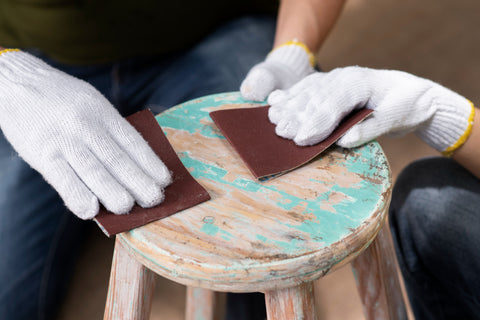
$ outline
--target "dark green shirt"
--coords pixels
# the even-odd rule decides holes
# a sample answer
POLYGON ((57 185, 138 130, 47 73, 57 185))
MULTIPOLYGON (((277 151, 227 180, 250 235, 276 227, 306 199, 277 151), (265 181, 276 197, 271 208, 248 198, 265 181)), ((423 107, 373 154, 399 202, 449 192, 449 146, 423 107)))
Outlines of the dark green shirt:
POLYGON ((272 13, 276 11, 277 0, 219 0, 205 1, 171 0, 165 1, 157 0, 0 0, 0 47, 37 48, 59 61, 76 64, 104 63, 132 56, 155 54, 168 54, 184 49, 192 45, 221 24, 233 18, 250 13, 272 13))

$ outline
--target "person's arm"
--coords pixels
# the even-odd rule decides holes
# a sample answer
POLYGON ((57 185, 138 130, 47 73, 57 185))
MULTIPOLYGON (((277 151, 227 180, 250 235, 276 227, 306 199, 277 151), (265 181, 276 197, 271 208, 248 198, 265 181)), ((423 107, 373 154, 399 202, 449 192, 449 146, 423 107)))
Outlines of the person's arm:
POLYGON ((480 110, 476 109, 472 131, 470 135, 464 144, 453 154, 452 158, 468 170, 478 178, 480 178, 480 110))
POLYGON ((243 98, 247 100, 263 101, 271 92, 277 89, 287 89, 305 77, 314 72, 315 62, 315 54, 320 48, 339 15, 345 0, 282 0, 279 9, 273 50, 269 53, 264 61, 256 65, 251 69, 242 83, 240 89, 243 98))
POLYGON ((311 52, 317 53, 333 27, 342 10, 345 0, 282 0, 280 3, 274 47, 281 45, 295 38, 306 45, 311 52))
POLYGON ((67 206, 74 214, 83 219, 91 219, 97 215, 101 204, 108 210, 116 214, 127 214, 136 202, 143 207, 153 207, 164 200, 164 190, 172 181, 170 172, 144 139, 98 90, 88 83, 52 67, 36 57, 20 50, 8 48, 0 51, 0 129, 6 138, 26 163, 39 172, 45 179, 59 194, 67 206))
POLYGON ((378 70, 353 66, 333 70, 327 73, 316 73, 307 77, 288 90, 272 92, 268 99, 270 121, 276 125, 276 133, 284 138, 291 139, 298 145, 313 145, 327 137, 345 116, 356 109, 364 107, 375 110, 370 116, 350 129, 336 142, 339 146, 347 148, 356 147, 385 134, 391 134, 397 136, 414 131, 420 139, 446 156, 450 156, 474 175, 480 179, 480 113, 468 99, 432 81, 404 72, 392 70, 378 70))

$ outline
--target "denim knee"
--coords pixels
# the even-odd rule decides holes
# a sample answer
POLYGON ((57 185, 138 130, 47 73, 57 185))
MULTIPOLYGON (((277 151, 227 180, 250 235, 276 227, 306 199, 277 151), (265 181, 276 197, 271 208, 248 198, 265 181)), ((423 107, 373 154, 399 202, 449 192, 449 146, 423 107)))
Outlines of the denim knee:
MULTIPOLYGON (((401 173, 396 182, 393 193, 390 214, 391 223, 403 236, 408 235, 411 241, 415 241, 415 248, 417 253, 421 253, 424 260, 430 256, 433 260, 437 255, 436 250, 445 253, 446 248, 455 249, 455 243, 461 243, 477 220, 477 213, 480 203, 480 181, 453 160, 446 158, 428 158, 414 162, 401 173)), ((408 241, 404 238, 399 241, 408 241)))
POLYGON ((442 319, 438 314, 448 315, 463 314, 466 320, 480 305, 480 301, 477 297, 480 290, 480 278, 477 271, 480 267, 480 257, 478 250, 480 243, 478 232, 480 225, 480 181, 453 160, 446 158, 427 158, 412 163, 398 177, 393 192, 389 219, 399 262, 414 310, 423 319, 442 319), (454 309, 457 304, 462 310, 454 309))

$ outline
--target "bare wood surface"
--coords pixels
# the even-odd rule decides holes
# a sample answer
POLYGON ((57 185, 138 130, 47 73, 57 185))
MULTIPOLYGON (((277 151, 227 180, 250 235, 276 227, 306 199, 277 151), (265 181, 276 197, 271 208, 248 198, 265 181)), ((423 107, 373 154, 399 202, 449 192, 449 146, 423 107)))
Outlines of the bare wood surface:
POLYGON ((125 247, 117 237, 112 264, 109 287, 106 306, 105 310, 104 319, 113 320, 145 320, 149 318, 155 280, 154 273, 146 268, 128 253, 128 249, 125 247))
MULTIPOLYGON (((210 110, 257 106, 243 103, 238 93, 205 97, 176 107, 156 116, 177 154, 195 179, 204 186, 211 196, 211 200, 163 219, 118 235, 115 260, 128 262, 131 274, 152 274, 145 267, 176 282, 201 289, 188 289, 187 317, 194 319, 202 314, 209 319, 213 316, 213 292, 208 290, 236 292, 266 291, 269 319, 315 319, 313 281, 353 260, 374 240, 385 218, 391 193, 391 178, 388 164, 378 143, 372 142, 356 149, 348 150, 333 148, 308 164, 280 177, 258 183, 207 115, 210 110), (128 254, 138 261, 134 264, 128 254), (199 302, 205 309, 197 309, 199 302)), ((139 284, 127 282, 126 270, 118 268, 119 262, 115 262, 115 272, 110 289, 109 304, 117 305, 117 297, 124 299, 120 285, 148 286, 148 281, 137 275, 139 284)), ((146 300, 146 307, 142 307, 142 301, 136 299, 131 310, 122 311, 124 301, 118 299, 119 307, 110 308, 122 317, 124 312, 139 312, 134 319, 143 319, 151 303, 146 300)), ((139 298, 135 293, 125 301, 139 298)))
POLYGON ((267 320, 316 320, 313 285, 311 281, 294 287, 276 290, 266 291, 265 294, 267 313, 267 320))
POLYGON ((191 287, 187 287, 186 300, 186 311, 185 320, 214 320, 216 300, 215 297, 215 292, 207 289, 197 288, 191 287))
POLYGON ((208 115, 211 110, 258 106, 253 104, 245 104, 237 92, 206 97, 174 107, 156 117, 181 160, 191 173, 210 193, 212 200, 164 219, 120 235, 137 259, 152 270, 165 277, 188 286, 201 287, 217 291, 246 292, 290 287, 316 279, 349 262, 365 248, 365 244, 371 242, 385 216, 385 207, 391 191, 391 179, 388 164, 381 148, 375 141, 353 150, 332 148, 309 164, 283 176, 263 182, 256 181, 242 161, 217 129, 208 115))
POLYGON ((397 263, 392 240, 387 222, 386 222, 379 232, 373 243, 358 257, 352 262, 352 266, 355 274, 356 274, 357 286, 362 303, 366 320, 377 319, 403 320, 408 318, 399 280, 397 263))

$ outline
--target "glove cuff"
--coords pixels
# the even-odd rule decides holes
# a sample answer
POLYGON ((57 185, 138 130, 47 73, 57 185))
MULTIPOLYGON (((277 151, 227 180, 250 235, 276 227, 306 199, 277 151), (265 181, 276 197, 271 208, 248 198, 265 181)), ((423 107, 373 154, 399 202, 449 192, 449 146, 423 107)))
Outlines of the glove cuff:
POLYGON ((0 55, 4 54, 8 52, 10 52, 21 51, 21 50, 13 48, 8 48, 10 49, 6 49, 0 50, 0 55))
POLYGON ((278 46, 269 53, 266 59, 266 62, 271 62, 275 64, 281 64, 287 66, 293 74, 303 77, 314 72, 315 58, 306 45, 296 40, 292 40, 278 46))
POLYGON ((298 39, 294 39, 289 41, 288 41, 278 46, 274 49, 273 48, 272 52, 282 47, 295 46, 297 46, 304 50, 307 53, 310 65, 313 67, 315 67, 316 63, 316 59, 314 55, 309 49, 306 44, 297 40, 298 39))
POLYGON ((0 80, 6 80, 10 81, 14 78, 20 77, 31 74, 40 70, 54 69, 42 60, 26 52, 22 51, 18 49, 6 49, 1 51, 0 52, 0 70, 3 70, 0 74, 0 80))
POLYGON ((416 135, 432 147, 439 151, 444 155, 450 157, 460 147, 464 144, 472 131, 475 108, 472 102, 453 92, 453 94, 446 97, 437 98, 432 102, 436 111, 430 120, 423 126, 416 131, 416 135))

